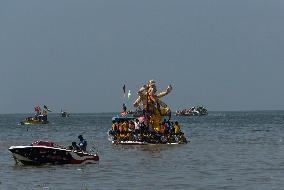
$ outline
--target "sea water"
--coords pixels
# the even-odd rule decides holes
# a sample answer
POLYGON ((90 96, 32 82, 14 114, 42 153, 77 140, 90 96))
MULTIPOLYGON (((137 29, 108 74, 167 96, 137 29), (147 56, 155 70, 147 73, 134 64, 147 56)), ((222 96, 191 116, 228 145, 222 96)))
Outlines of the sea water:
POLYGON ((31 190, 45 189, 54 190, 72 189, 76 190, 93 189, 177 189, 218 190, 222 189, 227 190, 239 189, 244 190, 279 190, 284 188, 284 111, 260 111, 256 112, 211 112, 206 116, 172 117, 181 123, 183 131, 190 141, 188 144, 180 145, 113 145, 108 141, 107 132, 111 127, 111 119, 116 113, 86 114, 73 114, 68 118, 63 118, 58 114, 49 114, 50 124, 39 126, 22 126, 17 123, 31 114, 6 114, 0 115, 0 190, 12 189, 31 190), (100 160, 97 164, 75 165, 60 165, 26 166, 16 164, 8 148, 14 145, 28 145, 37 140, 50 140, 67 147, 73 141, 77 141, 80 133, 88 142, 88 149, 99 153, 100 160))

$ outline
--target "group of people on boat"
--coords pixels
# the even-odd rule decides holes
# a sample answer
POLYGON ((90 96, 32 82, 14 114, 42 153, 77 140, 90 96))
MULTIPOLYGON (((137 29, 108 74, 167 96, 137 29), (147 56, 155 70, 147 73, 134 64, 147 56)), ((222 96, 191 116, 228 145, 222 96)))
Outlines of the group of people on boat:
POLYGON ((43 111, 40 106, 35 106, 34 109, 35 113, 34 117, 27 117, 25 120, 25 121, 30 122, 47 122, 47 115, 49 110, 45 105, 43 111))
POLYGON ((206 115, 208 114, 207 109, 203 106, 194 106, 187 109, 179 110, 176 111, 176 115, 179 116, 188 115, 197 116, 202 115, 206 115))
MULTIPOLYGON (((53 112, 45 105, 44 104, 43 109, 41 109, 41 107, 37 105, 37 106, 34 107, 35 114, 34 116, 26 117, 24 121, 20 122, 21 125, 32 124, 45 124, 49 123, 47 116, 48 116, 48 112, 53 112)), ((64 117, 68 117, 71 115, 68 112, 61 109, 61 116, 64 117)))
POLYGON ((129 141, 135 141, 153 143, 157 144, 158 143, 164 144, 169 143, 187 143, 187 141, 183 133, 180 128, 181 128, 178 122, 178 121, 173 122, 165 119, 164 120, 161 124, 161 126, 158 131, 154 130, 153 126, 151 125, 147 125, 144 120, 139 120, 138 118, 134 120, 116 121, 114 121, 112 125, 112 129, 109 131, 109 135, 111 135, 114 142, 129 141))
MULTIPOLYGON (((142 115, 135 120, 113 122, 112 129, 109 133, 113 138, 113 140, 117 142, 122 141, 146 141, 162 143, 187 142, 184 134, 180 131, 180 127, 177 121, 174 124, 171 120, 171 111, 169 107, 162 101, 160 99, 165 96, 169 94, 172 90, 172 86, 169 84, 166 90, 158 93, 157 90, 156 84, 154 80, 150 80, 147 84, 143 85, 139 90, 137 94, 138 98, 134 101, 133 105, 137 110, 141 110, 142 115), (164 119, 163 123, 162 120, 164 117, 168 117, 168 120, 164 119)), ((123 113, 126 113, 126 108, 123 104, 123 113)), ((125 114, 121 114, 121 116, 128 116, 125 114)))

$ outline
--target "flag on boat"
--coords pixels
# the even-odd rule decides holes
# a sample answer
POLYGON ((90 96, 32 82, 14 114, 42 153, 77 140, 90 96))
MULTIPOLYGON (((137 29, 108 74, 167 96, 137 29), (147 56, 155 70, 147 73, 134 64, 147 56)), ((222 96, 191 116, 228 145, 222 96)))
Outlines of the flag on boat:
POLYGON ((129 89, 128 94, 128 99, 129 99, 131 95, 131 91, 129 89))
POLYGON ((41 110, 40 106, 35 106, 34 109, 34 111, 38 113, 42 111, 41 110))
POLYGON ((126 94, 126 88, 124 83, 123 88, 124 98, 126 94))
POLYGON ((50 112, 53 112, 45 105, 44 104, 44 109, 45 109, 50 112))

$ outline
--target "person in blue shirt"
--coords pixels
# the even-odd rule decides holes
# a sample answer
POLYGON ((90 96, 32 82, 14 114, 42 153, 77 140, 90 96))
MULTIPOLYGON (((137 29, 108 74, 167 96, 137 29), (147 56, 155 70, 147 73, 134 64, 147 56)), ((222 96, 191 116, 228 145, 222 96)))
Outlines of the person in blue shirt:
POLYGON ((87 147, 87 141, 82 137, 84 136, 80 135, 78 136, 79 140, 80 140, 78 145, 81 150, 85 152, 87 147))

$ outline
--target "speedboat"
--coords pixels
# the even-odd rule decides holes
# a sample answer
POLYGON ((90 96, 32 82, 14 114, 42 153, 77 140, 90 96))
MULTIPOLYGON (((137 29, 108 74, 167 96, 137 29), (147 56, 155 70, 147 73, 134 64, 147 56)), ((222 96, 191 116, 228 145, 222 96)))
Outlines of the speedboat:
POLYGON ((30 165, 53 164, 79 164, 94 163, 99 160, 98 154, 93 154, 85 152, 75 150, 71 150, 58 145, 56 143, 48 141, 42 141, 40 140, 35 142, 28 146, 12 146, 8 149, 11 151, 16 162, 19 162, 25 165, 30 165))

